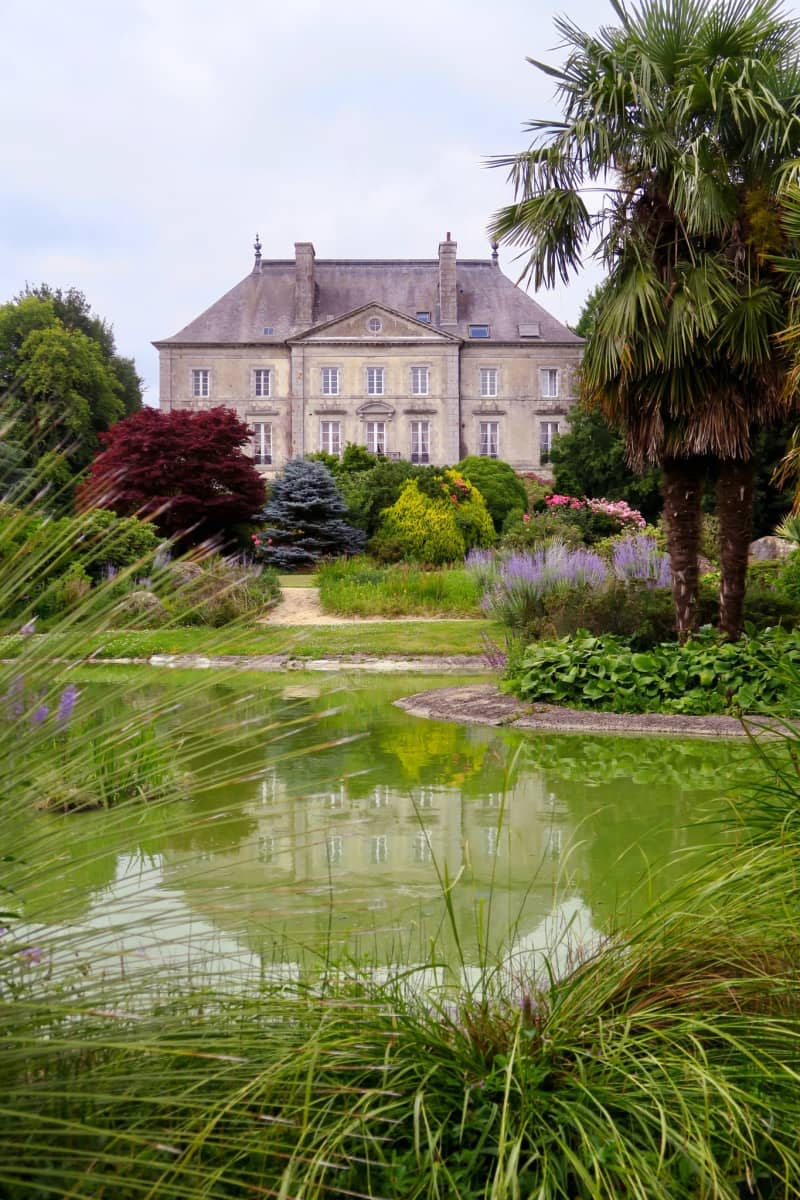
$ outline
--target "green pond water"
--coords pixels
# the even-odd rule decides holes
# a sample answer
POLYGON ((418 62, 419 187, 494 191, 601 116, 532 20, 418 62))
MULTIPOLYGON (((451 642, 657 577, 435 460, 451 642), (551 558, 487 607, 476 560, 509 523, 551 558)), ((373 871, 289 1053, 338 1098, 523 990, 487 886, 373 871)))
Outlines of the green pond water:
POLYGON ((174 744, 175 762, 191 761, 187 799, 95 812, 22 814, 11 835, 16 853, 8 878, 25 910, 14 937, 42 952, 34 968, 130 979, 145 969, 202 983, 220 975, 286 978, 333 960, 392 970, 444 962, 468 979, 483 962, 505 958, 509 969, 524 972, 544 947, 563 959, 620 925, 709 855, 725 854, 725 797, 738 794, 756 769, 746 743, 537 734, 421 720, 393 707, 393 699, 462 680, 413 676, 238 675, 131 673, 128 694, 120 697, 120 681, 107 671, 83 682, 84 692, 107 697, 109 714, 121 705, 145 712, 155 696, 167 705, 159 734, 169 750, 170 727, 191 716, 191 731, 174 744), (223 765, 229 777, 223 787, 210 786, 223 765))

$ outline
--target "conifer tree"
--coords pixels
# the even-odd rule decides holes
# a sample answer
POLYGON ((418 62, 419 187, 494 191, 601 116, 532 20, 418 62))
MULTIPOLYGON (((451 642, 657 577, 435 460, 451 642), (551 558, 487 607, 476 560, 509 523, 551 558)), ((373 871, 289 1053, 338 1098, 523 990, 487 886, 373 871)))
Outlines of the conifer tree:
POLYGON ((266 563, 283 569, 295 569, 312 566, 323 558, 358 553, 364 549, 365 535, 345 521, 346 506, 327 467, 321 461, 290 460, 272 486, 270 497, 259 518, 266 525, 259 539, 258 550, 266 563))

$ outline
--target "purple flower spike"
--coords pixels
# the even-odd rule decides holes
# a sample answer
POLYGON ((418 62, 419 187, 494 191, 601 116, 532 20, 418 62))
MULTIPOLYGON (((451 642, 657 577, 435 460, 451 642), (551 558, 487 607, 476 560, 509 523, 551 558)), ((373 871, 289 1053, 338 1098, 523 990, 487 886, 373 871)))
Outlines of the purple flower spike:
POLYGON ((56 715, 56 722, 59 727, 65 727, 71 719, 78 693, 77 685, 69 684, 63 690, 56 715))
POLYGON ((31 715, 31 721, 34 726, 37 727, 43 724, 49 713, 49 707, 45 704, 41 704, 35 709, 31 715))

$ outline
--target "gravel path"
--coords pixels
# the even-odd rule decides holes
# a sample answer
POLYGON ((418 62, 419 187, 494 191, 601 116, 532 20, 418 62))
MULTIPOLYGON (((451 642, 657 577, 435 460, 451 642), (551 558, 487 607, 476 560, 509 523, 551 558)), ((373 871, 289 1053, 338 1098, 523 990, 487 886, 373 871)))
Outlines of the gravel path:
POLYGON ((294 626, 304 626, 308 625, 321 626, 342 625, 355 623, 394 622, 432 622, 451 619, 447 617, 410 616, 394 617, 380 616, 349 616, 324 614, 321 608, 318 587, 293 587, 283 589, 281 601, 263 617, 258 620, 259 624, 294 626))

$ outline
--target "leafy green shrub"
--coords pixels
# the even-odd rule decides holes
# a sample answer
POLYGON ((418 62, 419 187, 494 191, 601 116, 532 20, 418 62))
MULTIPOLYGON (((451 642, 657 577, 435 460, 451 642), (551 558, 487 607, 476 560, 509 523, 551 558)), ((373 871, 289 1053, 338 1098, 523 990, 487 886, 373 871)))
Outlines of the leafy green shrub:
POLYGON ((529 645, 523 655, 511 684, 523 699, 616 712, 639 712, 656 711, 695 714, 738 712, 796 715, 800 701, 800 683, 787 688, 786 669, 800 669, 800 633, 774 629, 743 638, 737 643, 721 642, 709 630, 682 646, 675 643, 660 644, 643 653, 616 637, 586 635, 529 645))
POLYGON ((640 581, 617 581, 602 589, 577 588, 552 593, 543 598, 543 613, 531 624, 530 635, 535 638, 559 637, 583 630, 595 635, 612 634, 627 638, 634 649, 647 649, 674 636, 674 608, 670 589, 650 588, 640 581))
MULTIPOLYGON (((787 598, 800 604, 800 551, 793 551, 784 561, 777 564, 776 578, 776 588, 787 598)), ((772 563, 763 563, 762 567, 770 568, 772 563)))
POLYGON ((527 506, 527 496, 525 487, 509 465, 499 460, 476 456, 469 456, 457 464, 457 470, 477 488, 483 497, 497 533, 501 531, 509 512, 514 509, 524 512, 527 506))
POLYGON ((446 469, 410 479, 404 484, 398 500, 383 513, 376 549, 383 552, 390 541, 401 547, 403 558, 434 565, 461 560, 470 548, 493 545, 495 537, 493 524, 480 493, 455 471, 446 469))
POLYGON ((514 519, 510 516, 500 542, 501 550, 520 552, 536 549, 545 543, 557 539, 569 548, 577 548, 583 544, 583 534, 579 524, 570 511, 545 511, 519 515, 518 519, 514 519))
MULTIPOLYGON (((145 575, 149 573, 152 559, 161 541, 156 529, 151 523, 141 521, 135 517, 118 517, 115 513, 101 509, 94 509, 75 519, 75 554, 91 579, 96 582, 104 576, 108 568, 119 570, 135 566, 145 575)), ((55 530, 55 537, 69 536, 69 530, 63 528, 55 530)))

